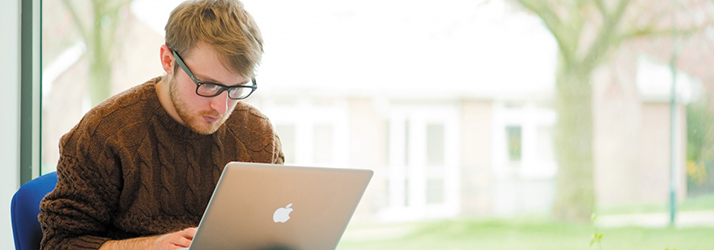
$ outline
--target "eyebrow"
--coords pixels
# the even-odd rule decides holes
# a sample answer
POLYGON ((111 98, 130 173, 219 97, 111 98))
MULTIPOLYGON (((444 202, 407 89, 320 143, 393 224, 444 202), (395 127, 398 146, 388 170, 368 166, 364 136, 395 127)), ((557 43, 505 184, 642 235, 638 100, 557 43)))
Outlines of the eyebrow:
POLYGON ((252 82, 251 81, 250 79, 239 83, 235 85, 229 85, 225 84, 220 81, 217 80, 210 77, 205 76, 201 74, 198 74, 192 70, 191 70, 199 82, 210 83, 218 84, 229 87, 239 86, 246 85, 252 82))
MULTIPOLYGON (((245 82, 238 83, 237 85, 227 85, 211 77, 206 76, 201 74, 198 74, 187 65, 185 59, 184 60, 180 54, 179 54, 174 50, 170 48, 169 48, 174 55, 178 57, 176 59, 181 61, 184 66, 188 69, 198 82, 209 83, 211 83, 221 85, 228 87, 233 87, 242 86, 246 85, 252 81, 250 79, 245 81, 245 82)), ((184 72, 187 73, 189 72, 184 72)))

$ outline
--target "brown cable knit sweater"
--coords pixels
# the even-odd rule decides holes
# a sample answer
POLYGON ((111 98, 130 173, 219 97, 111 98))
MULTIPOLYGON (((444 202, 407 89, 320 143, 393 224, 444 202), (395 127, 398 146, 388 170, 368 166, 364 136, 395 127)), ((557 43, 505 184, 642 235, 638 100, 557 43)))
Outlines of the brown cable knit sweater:
POLYGON ((155 91, 155 84, 162 78, 158 77, 113 97, 89 111, 72 130, 62 137, 60 144, 60 159, 57 166, 58 182, 55 190, 42 200, 39 218, 44 234, 41 249, 97 249, 106 241, 112 239, 122 239, 167 233, 198 225, 212 193, 225 164, 231 161, 282 163, 284 159, 279 140, 267 118, 254 108, 239 102, 228 120, 213 135, 200 135, 175 121, 162 107, 155 91))

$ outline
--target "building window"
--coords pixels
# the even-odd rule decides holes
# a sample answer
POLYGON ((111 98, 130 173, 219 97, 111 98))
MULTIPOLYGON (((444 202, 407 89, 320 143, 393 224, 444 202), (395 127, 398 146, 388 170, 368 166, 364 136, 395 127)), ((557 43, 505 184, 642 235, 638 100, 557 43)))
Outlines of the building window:
POLYGON ((285 163, 295 165, 312 165, 328 167, 347 167, 349 163, 348 149, 349 139, 347 114, 344 103, 316 98, 300 98, 287 101, 283 98, 260 99, 257 97, 250 101, 270 118, 275 127, 282 144, 282 148, 286 159, 285 163))
POLYGON ((445 190, 443 178, 428 178, 426 185, 426 204, 440 204, 444 203, 444 194, 445 190))
POLYGON ((329 124, 318 124, 314 126, 313 139, 313 162, 318 165, 328 165, 334 162, 333 159, 334 154, 330 153, 333 148, 333 142, 334 134, 333 126, 329 124))
POLYGON ((444 124, 433 123, 435 124, 428 124, 426 127, 426 160, 427 166, 440 166, 444 164, 444 154, 445 156, 444 148, 445 138, 444 124))
POLYGON ((521 126, 506 126, 506 137, 508 157, 509 161, 513 163, 521 162, 522 152, 522 130, 521 126))
POLYGON ((448 105, 400 105, 392 108, 388 122, 389 128, 387 135, 388 139, 388 206, 382 210, 382 216, 391 220, 405 220, 432 217, 451 216, 458 212, 459 204, 459 159, 458 154, 459 148, 458 109, 448 105))

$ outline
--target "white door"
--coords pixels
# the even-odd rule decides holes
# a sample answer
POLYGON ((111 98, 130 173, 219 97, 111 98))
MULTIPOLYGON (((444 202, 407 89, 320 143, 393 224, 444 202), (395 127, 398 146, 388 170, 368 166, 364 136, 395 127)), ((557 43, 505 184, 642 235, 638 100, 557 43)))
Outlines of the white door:
POLYGON ((448 105, 441 106, 420 106, 396 107, 391 110, 389 119, 388 140, 389 158, 388 175, 388 207, 380 213, 382 218, 388 220, 407 220, 437 217, 448 217, 456 214, 460 205, 459 180, 459 144, 458 111, 456 107, 448 105))

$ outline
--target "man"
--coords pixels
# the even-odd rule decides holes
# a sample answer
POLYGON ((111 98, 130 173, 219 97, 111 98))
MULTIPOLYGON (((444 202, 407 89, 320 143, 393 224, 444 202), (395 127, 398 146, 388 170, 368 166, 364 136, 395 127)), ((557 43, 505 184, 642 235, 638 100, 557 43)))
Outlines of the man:
POLYGON ((240 102, 258 88, 253 72, 263 53, 261 32, 238 0, 201 0, 184 2, 172 12, 166 27, 166 44, 160 48, 160 60, 166 74, 112 97, 88 112, 80 122, 61 139, 57 188, 41 202, 40 220, 44 234, 41 249, 177 249, 189 245, 225 164, 231 161, 282 163, 284 159, 279 140, 267 118, 254 108, 240 102))

